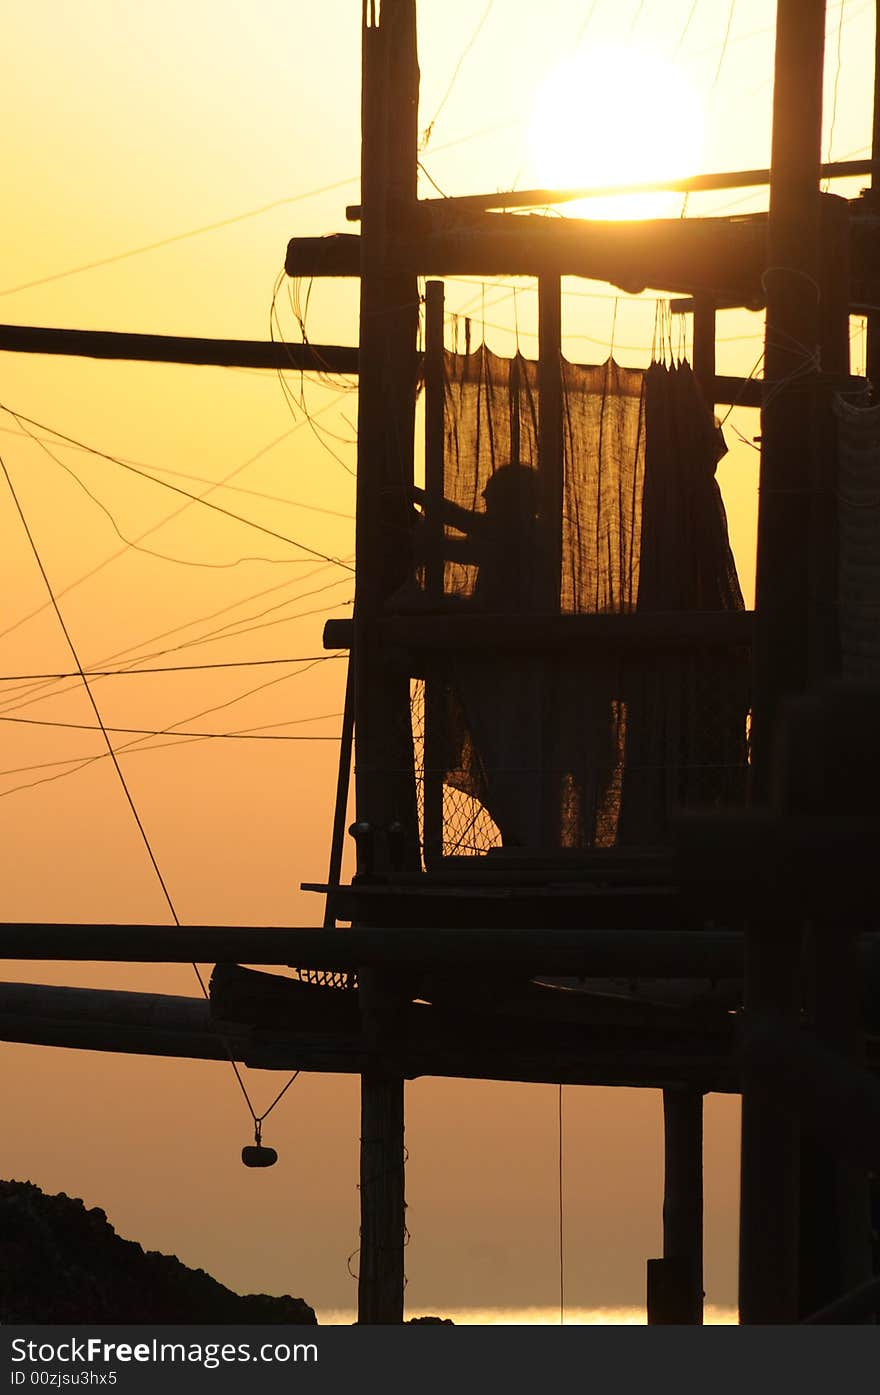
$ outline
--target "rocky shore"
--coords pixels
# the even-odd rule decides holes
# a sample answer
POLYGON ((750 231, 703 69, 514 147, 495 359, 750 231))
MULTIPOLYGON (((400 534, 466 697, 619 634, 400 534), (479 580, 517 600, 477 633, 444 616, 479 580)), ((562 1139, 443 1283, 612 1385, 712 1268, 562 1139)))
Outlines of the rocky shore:
POLYGON ((202 1270, 189 1269, 175 1257, 144 1249, 137 1243, 119 1237, 103 1212, 65 1194, 47 1195, 30 1182, 0 1181, 0 1324, 148 1323, 153 1324, 317 1324, 315 1312, 303 1299, 289 1296, 237 1295, 202 1270))

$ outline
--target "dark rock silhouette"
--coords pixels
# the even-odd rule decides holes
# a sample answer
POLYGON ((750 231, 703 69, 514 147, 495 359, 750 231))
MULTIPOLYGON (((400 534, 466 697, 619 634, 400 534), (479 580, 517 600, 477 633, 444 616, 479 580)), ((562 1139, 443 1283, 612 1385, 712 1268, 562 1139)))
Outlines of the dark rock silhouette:
POLYGON ((316 1325, 315 1311, 299 1297, 235 1294, 203 1271, 190 1269, 173 1256, 144 1251, 140 1245, 117 1236, 103 1209, 87 1209, 81 1201, 62 1193, 51 1197, 29 1182, 0 1181, 0 1324, 73 1323, 251 1323, 316 1325))

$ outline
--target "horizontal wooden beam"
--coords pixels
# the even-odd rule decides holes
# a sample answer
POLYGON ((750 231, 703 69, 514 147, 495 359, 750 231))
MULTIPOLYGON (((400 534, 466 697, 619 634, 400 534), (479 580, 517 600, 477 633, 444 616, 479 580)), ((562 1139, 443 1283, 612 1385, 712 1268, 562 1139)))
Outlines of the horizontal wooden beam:
MULTIPOLYGON (((113 361, 130 361, 297 371, 357 376, 359 371, 358 348, 344 346, 213 339, 11 325, 0 325, 0 351, 54 356, 85 357, 113 361)), ((742 400, 745 405, 757 405, 760 385, 745 380, 718 378, 714 400, 719 403, 742 400), (756 396, 755 404, 744 399, 756 396)))
MULTIPOLYGON (((665 192, 698 193, 770 185, 770 169, 760 169, 707 173, 667 180, 558 189, 538 188, 462 196, 445 197, 442 202, 445 210, 508 210, 516 208, 536 208, 589 199, 665 192)), ((872 175, 876 167, 872 159, 826 162, 820 169, 820 179, 847 178, 872 175)), ((359 221, 362 215, 361 205, 351 205, 346 208, 346 218, 350 221, 359 221)), ((434 206, 439 200, 429 199, 426 203, 434 206)))
MULTIPOLYGON (((755 307, 764 304, 762 278, 766 263, 766 214, 737 218, 600 221, 513 214, 454 211, 440 201, 419 205, 418 216, 391 249, 396 265, 425 276, 521 276, 572 275, 606 282, 632 294, 649 288, 673 295, 711 297, 719 307, 755 307)), ((863 200, 850 203, 851 313, 860 313, 880 298, 880 254, 880 219, 873 217, 863 200)), ((354 233, 329 237, 293 239, 288 246, 285 269, 292 276, 358 277, 360 273, 360 238, 354 233)))
MULTIPOLYGON (((395 264, 422 275, 520 276, 571 275, 604 281, 633 293, 649 288, 664 291, 723 294, 747 304, 760 294, 761 278, 766 260, 766 218, 761 214, 749 219, 674 219, 606 221, 550 218, 538 215, 452 213, 441 202, 419 206, 418 216, 391 249, 395 264)), ((359 276, 361 247, 357 235, 339 235, 329 238, 294 239, 289 243, 285 266, 290 276, 359 276)))
MULTIPOLYGON (((733 1019, 716 1027, 662 1031, 562 1024, 487 1021, 412 1003, 402 1035, 391 1046, 396 1066, 408 1079, 426 1075, 528 1082, 661 1087, 667 1081, 689 1083, 698 1088, 735 1091, 738 1086, 732 1051, 733 1019)), ((361 1074, 375 1063, 358 1030, 346 1031, 338 1021, 300 1031, 294 1021, 284 1030, 214 1019, 204 1031, 189 1029, 194 1020, 204 1020, 208 1006, 199 1000, 33 984, 0 984, 0 1040, 65 1048, 198 1059, 233 1059, 254 1069, 361 1074)))
POLYGON ((224 1060, 229 1058, 226 1041, 239 1057, 242 1044, 220 1034, 211 1018, 209 1004, 203 999, 119 991, 2 981, 0 985, 0 1040, 137 1054, 224 1060))
POLYGON ((318 372, 356 375, 358 371, 358 348, 328 345, 216 339, 0 324, 0 351, 35 354, 87 357, 97 359, 318 372))
MULTIPOLYGON (((750 646, 754 623, 754 611, 654 612, 638 611, 629 614, 537 615, 513 614, 495 615, 463 612, 423 613, 390 616, 378 622, 384 645, 422 651, 501 651, 557 653, 571 658, 575 650, 588 654, 598 652, 656 652, 704 649, 726 649, 750 646)), ((323 643, 326 649, 349 649, 353 633, 351 620, 329 620, 324 626, 323 643)))
POLYGON ((105 962, 290 964, 305 969, 352 971, 363 965, 395 965, 425 969, 431 966, 507 968, 535 974, 665 977, 735 977, 742 972, 743 936, 733 931, 557 930, 548 926, 531 929, 424 929, 419 926, 384 928, 332 929, 36 924, 0 925, 0 959, 105 962))

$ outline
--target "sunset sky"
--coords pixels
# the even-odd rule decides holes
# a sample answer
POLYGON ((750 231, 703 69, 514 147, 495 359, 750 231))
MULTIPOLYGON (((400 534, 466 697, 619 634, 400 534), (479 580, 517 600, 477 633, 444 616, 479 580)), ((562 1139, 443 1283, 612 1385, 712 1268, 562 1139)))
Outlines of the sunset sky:
MULTIPOLYGON (((350 614, 353 550, 356 385, 237 370, 101 363, 4 354, 0 387, 0 450, 82 662, 91 669, 227 663, 231 668, 99 678, 93 688, 105 724, 159 735, 115 734, 125 773, 182 923, 316 925, 323 906, 298 886, 326 875, 345 663, 320 657, 324 618, 350 614), (155 480, 201 493, 286 540, 189 504, 155 480), (290 738, 186 740, 168 729, 290 738)), ((22 324, 267 339, 275 289, 276 337, 300 338, 288 281, 278 281, 289 237, 347 230, 343 209, 359 196, 359 0, 186 0, 6 1, 0 96, 5 143, 3 220, 0 224, 0 321, 22 324)), ((768 0, 479 0, 420 0, 423 166, 444 193, 647 178, 769 164, 774 7, 768 0)), ((253 1130, 228 1066, 4 1045, 5 1161, 0 1172, 102 1206, 121 1234, 178 1256, 241 1291, 294 1292, 324 1311, 354 1307, 357 1289, 345 1263, 357 1245, 358 1081, 303 1075, 265 1126, 281 1163, 262 1174, 243 1170, 238 1154, 253 1130)), ((0 476, 4 608, 0 624, 0 814, 5 860, 3 921, 168 922, 167 908, 104 747, 90 707, 78 681, 27 679, 74 668, 5 482, 0 476)), ((409 1310, 552 1305, 558 1296, 556 1089, 425 1080, 408 1086, 409 1310)), ((642 1303, 645 1259, 660 1253, 661 1101, 656 1091, 565 1091, 566 1289, 572 1306, 642 1303)), ((824 159, 870 153, 874 0, 828 4, 824 159)), ((571 360, 647 365, 659 315, 656 296, 631 299, 598 282, 566 282, 563 349, 571 360)), ((735 1302, 738 1104, 710 1096, 706 1124, 707 1301, 735 1302)), ((758 414, 737 408, 724 425, 730 451, 719 470, 746 602, 753 603, 758 414)), ((448 281, 447 309, 473 320, 496 351, 536 353, 535 285, 448 281)), ((8 978, 191 994, 199 989, 189 968, 10 964, 8 978)), ((307 309, 311 341, 357 344, 356 284, 314 284, 307 309)), ((767 207, 764 189, 594 208, 601 215, 741 213, 767 207)), ((760 362, 763 316, 729 311, 718 316, 718 372, 750 375, 760 362)), ((260 1109, 284 1081, 251 1071, 247 1083, 260 1109)), ((853 371, 864 372, 864 326, 853 320, 853 371)), ((690 327, 674 325, 672 351, 688 351, 690 327)), ((832 186, 855 197, 860 180, 832 186)))

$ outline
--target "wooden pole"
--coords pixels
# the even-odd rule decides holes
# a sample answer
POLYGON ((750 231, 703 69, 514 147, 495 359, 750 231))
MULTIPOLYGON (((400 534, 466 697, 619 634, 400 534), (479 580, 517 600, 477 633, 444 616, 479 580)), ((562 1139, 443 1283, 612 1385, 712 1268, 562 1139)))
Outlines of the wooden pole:
POLYGON ((664 1256, 680 1263, 683 1271, 679 1322, 700 1325, 703 1320, 703 1098, 701 1092, 671 1088, 663 1091, 665 1150, 665 1174, 663 1216, 664 1256))
POLYGON ((694 371, 709 410, 714 411, 715 402, 716 336, 716 308, 713 298, 701 296, 694 299, 693 347, 694 371))
MULTIPOLYGON (((665 192, 693 193, 765 186, 770 182, 770 170, 762 169, 700 174, 683 178, 627 184, 618 184, 559 189, 536 188, 474 195, 454 196, 443 199, 443 205, 451 214, 457 211, 526 208, 541 208, 558 203, 580 201, 587 198, 665 192)), ((823 163, 820 171, 822 179, 850 177, 870 173, 876 154, 870 159, 864 159, 823 163)), ((361 216, 360 205, 349 205, 346 209, 347 221, 358 221, 361 216)), ((440 200, 432 198, 422 202, 436 205, 440 200)))
MULTIPOLYGON (((391 666, 379 643, 376 624, 390 596, 409 576, 412 565, 412 500, 418 301, 416 277, 395 267, 389 251, 395 230, 404 224, 416 198, 418 93, 415 0, 384 0, 378 25, 365 6, 363 28, 362 158, 363 230, 361 244, 360 354, 354 644, 357 820, 374 829, 375 862, 371 872, 381 880, 418 868, 420 861, 410 712, 409 673, 391 666)), ((385 1057, 385 1021, 396 998, 385 970, 359 974, 364 1032, 373 1044, 371 1068, 361 1078, 361 1235, 358 1302, 360 1323, 401 1323, 403 1313, 405 1210, 403 1186, 403 1077, 385 1057)))
POLYGON ((663 1218, 663 1258, 649 1260, 647 1266, 647 1319, 649 1325, 701 1325, 703 1321, 703 1104, 701 1091, 678 1086, 663 1088, 665 1159, 663 1218))
POLYGON ((541 276, 538 283, 539 339, 539 461, 542 532, 546 565, 546 594, 539 609, 551 613, 559 611, 562 557, 563 469, 561 327, 561 281, 560 276, 541 276))
POLYGON ((839 674, 840 667, 837 591, 838 544, 837 529, 837 423, 833 412, 834 378, 845 384, 850 372, 850 222, 848 201, 833 195, 821 195, 820 316, 819 320, 821 365, 824 385, 815 390, 812 403, 812 448, 808 463, 812 488, 810 550, 809 678, 813 687, 839 674))
POLYGON ((134 361, 333 373, 356 375, 358 371, 358 352, 356 348, 326 345, 218 339, 0 324, 0 351, 82 357, 115 361, 134 361))
POLYGON ((337 775, 337 784, 331 845, 328 873, 328 884, 323 921, 323 929, 336 926, 336 894, 340 886, 348 803, 350 786, 354 714, 354 680, 353 667, 350 660, 347 667, 342 730, 337 775))
POLYGON ((807 471, 812 445, 811 399, 819 366, 820 322, 820 204, 819 183, 825 0, 778 0, 768 245, 764 284, 767 296, 764 373, 774 387, 766 391, 762 411, 762 450, 759 500, 752 738, 753 797, 760 803, 767 795, 776 714, 782 696, 804 690, 808 675, 808 600, 810 588, 810 553, 811 481, 807 471))
MULTIPOLYGON (((804 690, 808 679, 811 512, 811 398, 818 367, 820 332, 819 179, 826 0, 778 0, 767 266, 763 277, 767 298, 765 375, 773 384, 763 403, 752 736, 753 799, 767 800, 777 714, 783 695, 804 690)), ((742 1323, 792 1323, 798 1318, 798 1261, 800 1132, 797 1112, 757 1070, 743 1070, 740 1244, 740 1314, 742 1323)), ((780 906, 769 906, 747 927, 746 1010, 756 1017, 796 1020, 799 1007, 800 928, 780 906)))
MULTIPOLYGON (((561 298, 561 277, 555 275, 540 277, 538 283, 539 380, 539 429, 538 450, 542 579, 535 609, 543 615, 558 615, 561 604, 563 544, 563 499, 564 495, 562 411, 561 298)), ((534 746, 541 766, 540 777, 541 804, 540 837, 544 847, 558 847, 560 840, 560 776, 552 767, 554 713, 552 699, 553 681, 550 669, 545 664, 540 675, 541 706, 535 717, 540 723, 539 737, 534 746)))
MULTIPOLYGON (((442 501, 445 493, 444 449, 445 368, 444 363, 444 325, 445 303, 443 282, 432 280, 426 283, 425 328, 425 468, 427 553, 425 582, 427 595, 436 603, 443 596, 444 578, 442 501)), ((434 663, 426 675, 425 690, 423 766, 423 853, 426 869, 437 864, 443 853, 443 748, 444 706, 442 673, 434 663)))
MULTIPOLYGON (((876 311, 868 315, 867 324, 866 374, 873 387, 873 402, 880 400, 880 312, 876 311)), ((874 162, 880 160, 880 0, 875 0, 875 44, 872 136, 872 158, 874 162)), ((871 207, 875 217, 880 211, 880 181, 875 171, 871 177, 871 207)))

